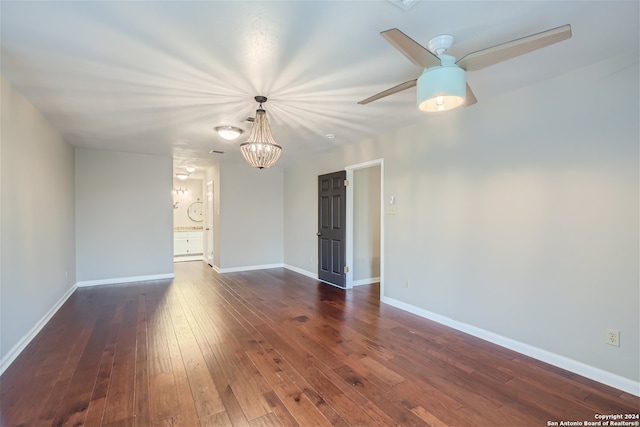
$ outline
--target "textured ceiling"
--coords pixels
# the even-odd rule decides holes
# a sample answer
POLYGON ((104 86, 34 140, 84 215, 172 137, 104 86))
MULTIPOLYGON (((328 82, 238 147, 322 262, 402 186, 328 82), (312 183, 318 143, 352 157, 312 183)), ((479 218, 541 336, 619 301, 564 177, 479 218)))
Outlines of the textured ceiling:
MULTIPOLYGON (((264 105, 277 142, 284 147, 280 165, 290 164, 416 121, 431 121, 437 131, 438 116, 419 112, 415 106, 415 88, 363 106, 356 101, 420 75, 420 70, 380 36, 378 32, 397 27, 423 45, 436 34, 452 33, 457 39, 450 53, 456 56, 565 24, 572 24, 573 38, 515 59, 467 75, 479 103, 470 108, 482 108, 483 101, 602 60, 630 52, 639 55, 639 2, 591 1, 502 1, 496 2, 422 1, 406 11, 386 1, 134 2, 0 2, 1 31, 1 73, 76 146, 174 156, 179 164, 205 164, 215 161, 241 161, 238 146, 249 134, 229 144, 214 134, 213 127, 229 123, 249 131, 251 125, 243 120, 255 113, 254 95, 266 95, 270 100, 264 105), (225 151, 224 155, 208 154, 213 149, 225 151), (326 139, 328 132, 336 135, 336 139, 326 139)), ((442 114, 466 114, 464 109, 442 114)))

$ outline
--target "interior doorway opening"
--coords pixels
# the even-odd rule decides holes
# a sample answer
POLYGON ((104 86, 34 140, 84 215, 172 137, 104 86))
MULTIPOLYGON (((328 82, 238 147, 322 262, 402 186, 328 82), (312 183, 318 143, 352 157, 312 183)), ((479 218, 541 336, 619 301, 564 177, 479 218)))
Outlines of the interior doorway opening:
POLYGON ((380 282, 380 296, 384 291, 384 205, 383 197, 384 191, 384 165, 383 158, 346 167, 348 181, 346 213, 347 224, 346 243, 346 264, 350 267, 346 277, 346 288, 380 282))
POLYGON ((205 215, 205 207, 203 201, 203 180, 198 178, 181 180, 174 177, 173 184, 173 206, 174 228, 173 232, 174 236, 174 262, 192 261, 202 259, 203 253, 203 226, 205 215))
POLYGON ((206 184, 206 216, 205 235, 204 235, 206 244, 205 257, 207 263, 212 267, 214 266, 214 207, 214 182, 209 180, 206 184))

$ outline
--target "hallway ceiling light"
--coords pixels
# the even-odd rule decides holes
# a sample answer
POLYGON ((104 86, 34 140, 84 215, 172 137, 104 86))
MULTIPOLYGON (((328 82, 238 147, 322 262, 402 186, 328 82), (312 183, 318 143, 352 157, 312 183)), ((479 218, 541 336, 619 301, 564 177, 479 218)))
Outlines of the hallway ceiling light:
POLYGON ((176 173, 176 177, 181 180, 186 180, 189 176, 189 174, 187 173, 176 173))
POLYGON ((243 130, 239 128, 232 126, 218 126, 213 129, 219 134, 219 136, 226 140, 234 140, 240 136, 243 132, 243 130))
POLYGON ((186 170, 188 173, 192 173, 196 171, 196 168, 193 166, 188 166, 187 165, 186 170))
POLYGON ((271 167, 276 163, 280 156, 282 149, 275 141, 271 133, 271 129, 266 117, 266 113, 262 106, 268 99, 263 96, 256 96, 254 99, 260 104, 258 108, 250 135, 247 141, 240 145, 242 154, 246 161, 252 166, 261 169, 271 167))

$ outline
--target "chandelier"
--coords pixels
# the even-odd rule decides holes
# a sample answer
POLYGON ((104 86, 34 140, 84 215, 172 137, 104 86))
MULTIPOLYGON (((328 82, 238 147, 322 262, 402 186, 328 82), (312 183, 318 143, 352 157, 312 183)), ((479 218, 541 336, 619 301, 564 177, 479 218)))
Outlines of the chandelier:
POLYGON ((271 129, 266 117, 266 113, 262 106, 268 99, 263 96, 256 96, 254 99, 260 104, 256 114, 249 138, 246 142, 240 145, 241 152, 245 160, 252 166, 261 169, 271 167, 276 163, 280 156, 282 149, 275 141, 271 133, 271 129))

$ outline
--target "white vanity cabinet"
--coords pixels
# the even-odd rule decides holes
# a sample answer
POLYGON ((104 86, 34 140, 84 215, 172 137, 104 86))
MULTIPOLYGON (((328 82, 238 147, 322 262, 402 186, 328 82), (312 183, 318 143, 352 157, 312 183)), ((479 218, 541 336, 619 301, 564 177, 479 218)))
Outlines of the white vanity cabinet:
POLYGON ((174 231, 174 256, 189 255, 203 254, 203 231, 174 231))

